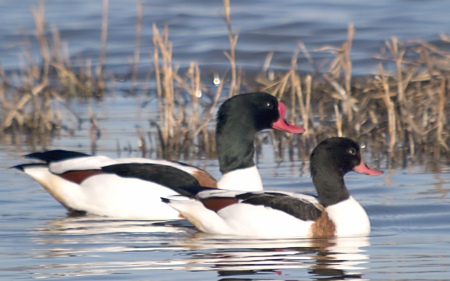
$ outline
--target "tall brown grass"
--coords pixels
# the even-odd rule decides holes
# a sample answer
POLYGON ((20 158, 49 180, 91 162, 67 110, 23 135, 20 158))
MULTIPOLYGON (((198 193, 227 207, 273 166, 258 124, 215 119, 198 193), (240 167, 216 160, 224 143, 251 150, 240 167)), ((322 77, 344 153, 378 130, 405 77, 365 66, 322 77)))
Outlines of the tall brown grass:
MULTIPOLYGON (((289 121, 293 123, 302 122, 307 130, 301 137, 271 132, 271 139, 279 160, 287 149, 291 157, 295 154, 304 159, 320 140, 332 136, 347 136, 366 142, 377 160, 385 155, 395 164, 408 157, 414 161, 426 154, 436 158, 449 156, 449 113, 450 101, 447 97, 449 90, 450 53, 428 43, 417 40, 402 43, 394 37, 387 41, 377 57, 380 67, 377 74, 356 79, 352 74, 352 62, 350 57, 355 31, 354 25, 349 25, 347 37, 340 46, 324 46, 315 51, 331 52, 336 56, 328 64, 325 73, 300 74, 297 59, 303 55, 312 65, 317 65, 304 44, 300 41, 292 56, 290 69, 277 72, 270 70, 270 64, 273 53, 269 53, 260 74, 254 81, 245 83, 257 91, 267 91, 287 103, 290 110, 289 121), (395 69, 391 73, 385 69, 395 69)), ((36 27, 35 39, 38 43, 42 63, 38 64, 33 60, 30 51, 25 50, 23 55, 27 60, 27 65, 15 73, 7 73, 0 69, 0 128, 4 133, 17 135, 27 131, 31 135, 50 136, 64 127, 62 115, 69 113, 80 120, 70 109, 70 99, 100 99, 112 88, 107 89, 108 80, 113 81, 113 75, 105 73, 108 23, 108 0, 104 0, 103 18, 101 31, 99 63, 94 72, 90 59, 81 59, 76 69, 69 57, 66 45, 62 41, 56 28, 49 33, 46 29, 43 0, 33 11, 36 27), (55 102, 64 105, 56 107, 55 102)), ((203 156, 215 157, 214 128, 208 125, 214 117, 214 112, 224 89, 229 89, 228 97, 241 92, 241 82, 248 79, 237 69, 236 58, 238 35, 232 30, 230 1, 224 0, 224 19, 228 34, 230 49, 224 53, 230 64, 230 70, 220 75, 220 84, 212 90, 203 84, 206 79, 201 67, 195 62, 190 63, 182 73, 173 60, 173 46, 169 36, 169 28, 153 26, 153 47, 150 51, 154 66, 148 79, 155 80, 159 114, 158 119, 150 120, 150 126, 155 128, 156 133, 149 136, 157 138, 157 144, 145 140, 150 137, 140 129, 136 132, 138 146, 144 156, 151 150, 155 150, 158 157, 174 159, 203 156)), ((141 2, 137 0, 136 45, 130 71, 133 88, 138 81, 143 10, 141 2)), ((89 118, 91 123, 90 134, 93 148, 101 135, 95 112, 91 112, 89 118)), ((442 35, 442 42, 450 42, 448 37, 442 35)))
MULTIPOLYGON (((376 58, 380 60, 378 74, 352 80, 350 53, 355 30, 350 24, 347 39, 340 47, 324 46, 318 51, 333 51, 336 55, 325 73, 315 75, 298 73, 296 63, 299 50, 294 51, 291 70, 275 74, 276 79, 258 78, 258 89, 266 90, 290 102, 294 114, 301 116, 307 131, 301 138, 300 146, 314 146, 319 140, 332 136, 345 136, 368 141, 368 146, 382 148, 381 153, 388 156, 392 163, 403 162, 406 156, 416 161, 418 155, 431 155, 436 158, 449 155, 449 117, 448 110, 450 102, 446 97, 449 90, 447 81, 450 77, 449 72, 450 54, 427 43, 417 40, 403 43, 394 37, 385 43, 386 48, 376 58), (385 72, 386 67, 395 65, 395 73, 385 72), (303 95, 303 88, 307 88, 307 96, 303 95), (407 53, 409 60, 404 59, 407 53), (313 140, 308 142, 307 137, 313 140)), ((301 43, 299 47, 310 62, 313 61, 301 43)))
POLYGON ((0 129, 4 132, 21 131, 35 134, 50 135, 62 127, 62 115, 70 114, 79 119, 70 108, 68 102, 69 98, 102 98, 105 88, 105 83, 101 75, 95 75, 91 73, 91 60, 85 60, 81 67, 77 69, 73 68, 65 45, 61 42, 59 34, 55 27, 48 36, 44 16, 45 10, 43 1, 39 1, 39 6, 32 10, 36 27, 35 38, 38 44, 43 65, 36 64, 30 50, 24 50, 24 56, 27 60, 27 66, 17 72, 8 75, 2 70, 0 93, 1 109, 0 118, 0 129), (64 109, 64 113, 52 104, 56 102, 61 103, 64 109))

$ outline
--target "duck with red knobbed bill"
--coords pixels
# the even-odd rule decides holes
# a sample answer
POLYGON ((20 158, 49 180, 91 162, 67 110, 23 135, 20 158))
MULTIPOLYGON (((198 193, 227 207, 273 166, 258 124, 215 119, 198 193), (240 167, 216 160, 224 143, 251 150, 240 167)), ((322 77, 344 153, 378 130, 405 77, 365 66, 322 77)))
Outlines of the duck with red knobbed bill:
POLYGON ((285 120, 286 107, 272 95, 265 93, 249 93, 235 96, 225 101, 219 109, 217 116, 216 133, 216 144, 222 178, 218 182, 206 172, 200 169, 186 164, 164 160, 153 160, 141 158, 131 158, 113 159, 103 156, 93 156, 73 151, 55 150, 30 154, 26 157, 40 160, 45 162, 18 165, 14 167, 24 172, 40 183, 53 197, 71 212, 81 212, 124 219, 140 219, 159 220, 180 219, 178 212, 161 201, 160 198, 179 194, 192 195, 190 189, 182 189, 183 186, 203 186, 252 191, 262 189, 262 182, 254 161, 254 137, 260 130, 273 129, 293 133, 303 133, 305 128, 288 124, 285 120))
POLYGON ((313 183, 317 193, 317 197, 296 193, 276 191, 264 191, 248 192, 225 190, 206 190, 199 187, 192 187, 197 193, 195 197, 191 198, 181 196, 165 197, 161 199, 176 210, 199 230, 203 232, 214 234, 253 237, 268 237, 272 238, 291 237, 312 237, 316 238, 341 236, 367 236, 370 232, 370 221, 365 211, 361 206, 349 193, 344 181, 344 175, 350 171, 375 176, 383 172, 368 167, 361 158, 360 147, 355 141, 345 138, 336 137, 322 141, 313 151, 310 158, 310 169, 313 183))

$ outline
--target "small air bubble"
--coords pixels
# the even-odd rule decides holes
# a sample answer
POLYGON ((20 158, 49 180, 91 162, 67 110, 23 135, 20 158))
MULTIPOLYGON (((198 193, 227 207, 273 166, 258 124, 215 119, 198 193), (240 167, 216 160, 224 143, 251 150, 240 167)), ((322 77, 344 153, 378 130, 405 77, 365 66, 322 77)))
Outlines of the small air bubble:
POLYGON ((215 86, 219 86, 221 82, 219 75, 216 73, 215 72, 213 82, 215 86))

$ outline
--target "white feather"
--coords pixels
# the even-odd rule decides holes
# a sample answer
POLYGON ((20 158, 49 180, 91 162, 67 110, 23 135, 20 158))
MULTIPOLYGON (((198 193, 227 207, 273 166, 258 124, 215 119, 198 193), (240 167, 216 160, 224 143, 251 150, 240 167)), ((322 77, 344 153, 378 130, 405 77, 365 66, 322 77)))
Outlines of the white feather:
POLYGON ((24 172, 30 176, 43 186, 58 202, 65 206, 70 207, 66 200, 67 199, 72 196, 80 197, 79 193, 81 192, 79 185, 65 179, 59 176, 54 174, 49 171, 48 167, 40 165, 35 166, 28 166, 24 167, 24 172))
POLYGON ((52 173, 44 166, 30 166, 24 168, 24 172, 28 174, 38 182, 56 199, 67 208, 85 211, 92 214, 127 219, 165 220, 176 219, 180 218, 178 213, 166 204, 159 198, 178 194, 172 190, 163 186, 151 182, 130 178, 123 178, 113 174, 102 174, 93 176, 88 178, 79 185, 52 173))
POLYGON ((220 210, 218 214, 226 223, 231 232, 227 233, 217 233, 220 234, 226 234, 243 236, 276 238, 285 237, 308 237, 310 234, 310 228, 313 222, 311 221, 303 221, 292 216, 282 211, 276 210, 269 207, 250 205, 252 204, 234 204, 220 210))
POLYGON ((68 171, 79 170, 83 170, 100 169, 101 166, 109 165, 114 163, 114 160, 108 157, 104 156, 88 156, 82 157, 75 158, 59 161, 50 162, 48 167, 51 172, 56 174, 60 174, 64 173, 68 171))
POLYGON ((99 169, 104 166, 112 165, 117 164, 136 163, 140 163, 155 164, 169 166, 182 170, 188 173, 192 173, 198 170, 197 168, 190 166, 179 164, 180 163, 164 160, 157 160, 142 158, 124 158, 114 159, 104 156, 88 156, 84 157, 80 157, 54 162, 49 163, 49 170, 56 174, 61 174, 68 171, 99 169))
MULTIPOLYGON (((185 197, 178 196, 171 197, 169 205, 178 211, 201 231, 213 234, 255 237, 279 238, 282 237, 306 237, 310 236, 310 228, 313 222, 311 221, 303 221, 284 212, 267 207, 241 203, 230 205, 216 212, 208 209, 199 201, 194 199, 186 199, 185 197)), ((197 196, 201 199, 205 199, 211 197, 233 197, 242 193, 242 191, 224 190, 209 190, 200 192, 197 196)), ((295 197, 301 200, 318 203, 316 198, 312 196, 287 192, 277 192, 295 197)), ((264 192, 253 192, 259 194, 264 192)))
POLYGON ((78 197, 74 196, 70 196, 70 204, 73 208, 86 211, 90 213, 105 216, 110 216, 119 218, 136 219, 164 220, 169 219, 179 219, 178 213, 161 201, 161 197, 176 195, 177 193, 172 190, 161 185, 132 178, 124 178, 110 174, 101 174, 89 178, 84 181, 80 187, 82 190, 82 196, 78 197))
POLYGON ((263 190, 262 180, 256 166, 253 166, 248 168, 235 170, 222 175, 221 178, 217 184, 220 189, 234 190, 247 191, 254 191, 263 190))
POLYGON ((326 210, 330 218, 336 226, 336 236, 342 237, 359 236, 364 236, 370 234, 370 222, 367 214, 360 204, 352 197, 348 198, 348 199, 337 204, 327 207, 326 210))

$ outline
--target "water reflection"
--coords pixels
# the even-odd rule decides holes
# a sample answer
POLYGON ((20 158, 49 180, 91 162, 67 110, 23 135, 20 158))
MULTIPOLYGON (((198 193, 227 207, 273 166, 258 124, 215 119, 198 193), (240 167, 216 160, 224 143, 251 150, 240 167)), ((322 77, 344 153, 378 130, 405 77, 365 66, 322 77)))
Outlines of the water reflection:
MULTIPOLYGON (((175 237, 186 234, 185 228, 190 226, 187 222, 179 221, 170 223, 142 221, 130 221, 91 216, 82 216, 78 217, 68 217, 51 221, 42 227, 36 229, 39 234, 34 238, 34 242, 39 245, 59 246, 46 248, 44 252, 38 254, 37 258, 44 258, 70 256, 79 253, 95 253, 130 252, 138 251, 163 250, 167 248, 164 243, 175 237)), ((171 251, 174 247, 169 247, 171 251)))
POLYGON ((212 271, 217 272, 219 279, 234 280, 245 280, 261 279, 261 274, 269 274, 273 280, 283 280, 302 277, 315 279, 332 278, 360 279, 364 275, 365 264, 369 262, 369 257, 365 248, 371 244, 369 238, 300 239, 244 239, 215 236, 196 232, 186 221, 153 223, 146 221, 122 221, 91 217, 80 217, 78 218, 66 218, 52 221, 37 229, 33 239, 38 248, 33 257, 35 261, 40 260, 41 264, 26 268, 37 278, 53 278, 59 276, 80 276, 109 275, 121 272, 138 272, 147 276, 158 270, 188 271, 192 274, 212 271))
POLYGON ((217 270, 220 275, 241 274, 257 274, 263 272, 272 272, 278 275, 289 275, 289 269, 306 269, 309 274, 325 277, 337 277, 344 278, 352 277, 359 278, 363 275, 364 265, 370 260, 364 248, 370 245, 370 241, 368 237, 352 238, 312 239, 240 239, 214 236, 198 233, 177 242, 176 246, 189 249, 191 254, 190 261, 199 265, 207 265, 209 269, 217 270))

